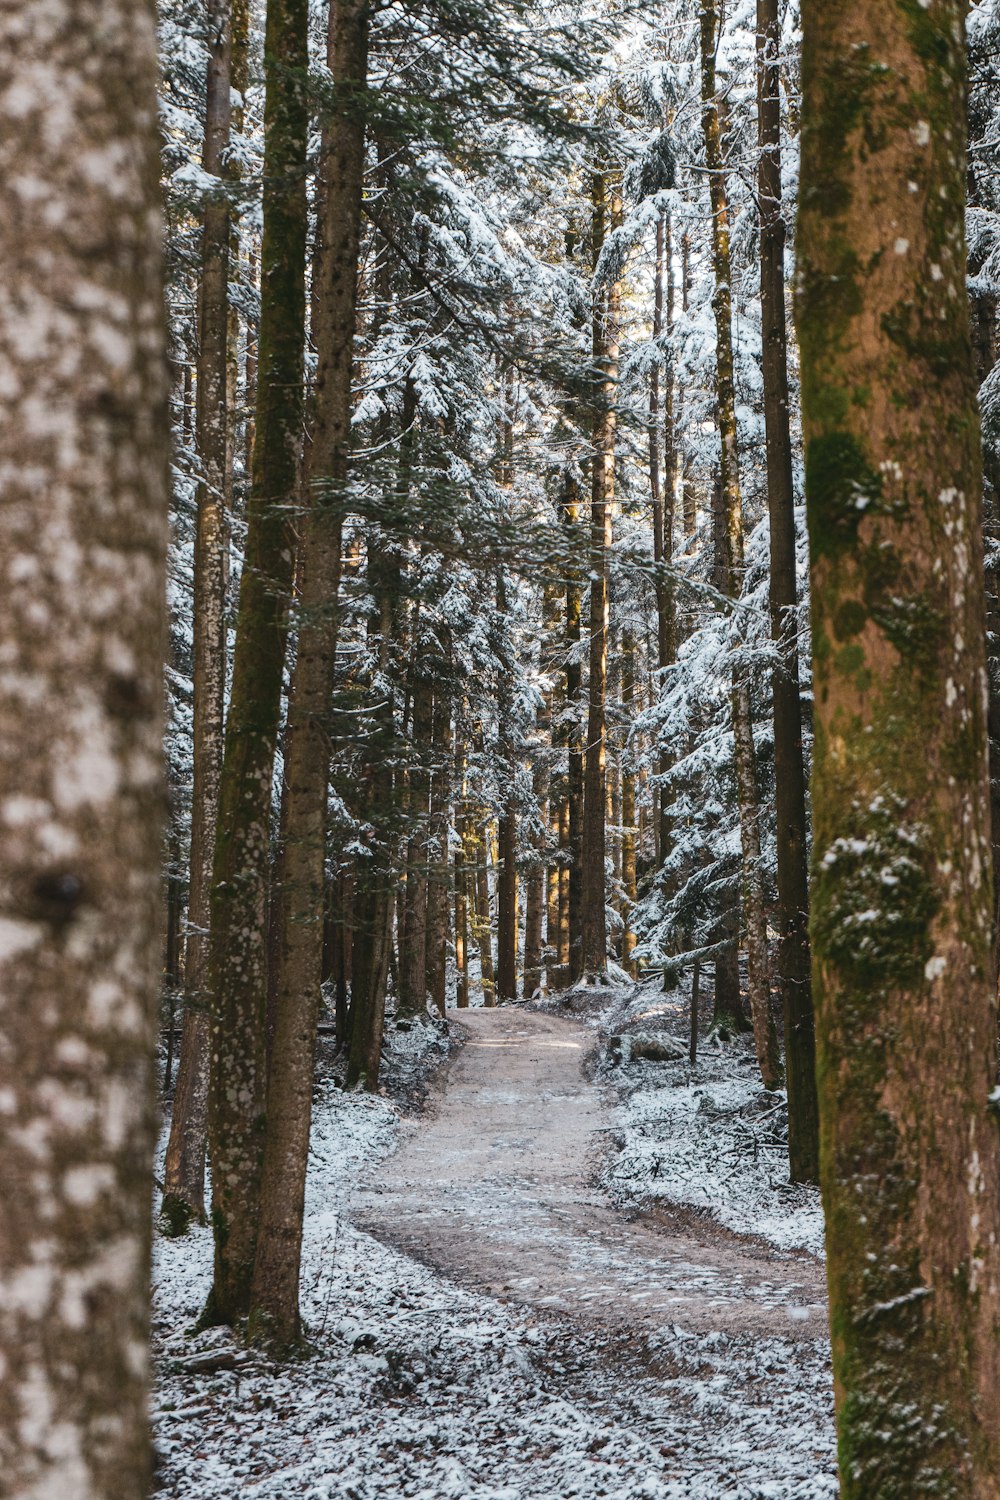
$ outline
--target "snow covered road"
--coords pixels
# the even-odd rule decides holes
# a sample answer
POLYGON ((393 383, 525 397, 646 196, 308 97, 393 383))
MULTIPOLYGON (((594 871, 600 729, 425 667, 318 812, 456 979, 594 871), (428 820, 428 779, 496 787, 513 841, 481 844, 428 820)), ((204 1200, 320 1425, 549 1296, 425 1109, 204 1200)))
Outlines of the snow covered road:
POLYGON ((613 1331, 657 1332, 674 1324, 693 1332, 817 1338, 826 1332, 823 1268, 810 1256, 782 1253, 691 1215, 691 1229, 626 1221, 593 1185, 611 1115, 602 1091, 584 1076, 583 1063, 593 1044, 593 1033, 579 1022, 540 1012, 500 1008, 452 1012, 449 1017, 468 1037, 451 1063, 432 1117, 406 1121, 398 1153, 372 1173, 351 1212, 356 1226, 464 1284, 506 1301, 550 1309, 613 1331))

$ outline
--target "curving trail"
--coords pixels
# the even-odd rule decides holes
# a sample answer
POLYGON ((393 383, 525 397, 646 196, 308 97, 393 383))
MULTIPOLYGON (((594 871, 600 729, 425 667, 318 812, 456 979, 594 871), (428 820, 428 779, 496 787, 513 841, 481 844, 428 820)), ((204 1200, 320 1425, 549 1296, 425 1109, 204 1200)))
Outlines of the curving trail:
POLYGON ((808 1255, 788 1256, 699 1220, 692 1226, 628 1221, 610 1205, 591 1180, 610 1117, 601 1090, 584 1076, 582 1063, 593 1044, 592 1032, 575 1021, 536 1012, 500 1008, 449 1013, 449 1020, 467 1037, 446 1072, 441 1096, 429 1116, 406 1122, 399 1152, 380 1166, 356 1198, 351 1216, 361 1229, 463 1284, 508 1301, 559 1312, 611 1333, 653 1333, 675 1326, 693 1332, 820 1339, 827 1331, 823 1268, 808 1255))

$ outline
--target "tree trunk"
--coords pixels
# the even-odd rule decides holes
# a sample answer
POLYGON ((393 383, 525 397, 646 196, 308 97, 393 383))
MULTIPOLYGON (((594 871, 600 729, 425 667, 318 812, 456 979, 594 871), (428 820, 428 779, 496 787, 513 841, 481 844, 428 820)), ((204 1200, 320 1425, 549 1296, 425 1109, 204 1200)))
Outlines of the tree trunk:
POLYGON ((186 999, 179 1068, 164 1168, 164 1190, 159 1223, 165 1234, 183 1234, 192 1218, 203 1219, 209 1076, 209 938, 211 885, 222 754, 225 673, 226 501, 231 481, 228 438, 228 297, 230 210, 222 181, 230 128, 230 20, 228 0, 213 0, 209 7, 209 55, 202 167, 220 185, 206 198, 202 225, 195 423, 195 443, 199 466, 193 600, 193 771, 188 920, 185 972, 186 999))
POLYGON ((558 795, 550 796, 549 807, 549 862, 546 869, 544 962, 545 966, 545 992, 549 993, 558 986, 560 978, 560 945, 561 941, 560 922, 561 908, 560 904, 562 865, 560 857, 562 853, 561 833, 564 799, 558 795))
POLYGON ((452 754, 451 700, 446 692, 439 692, 434 702, 434 758, 432 780, 428 898, 427 905, 427 988, 432 1002, 441 1015, 445 1014, 447 994, 447 948, 449 927, 450 889, 449 835, 450 819, 450 789, 452 754))
POLYGON ((715 961, 715 983, 712 1028, 731 1036, 749 1031, 750 1027, 744 1018, 741 993, 738 944, 735 933, 732 940, 723 952, 717 955, 715 961))
POLYGON ((757 0, 757 56, 762 337, 762 358, 771 560, 769 586, 771 630, 778 652, 772 676, 775 752, 778 911, 780 931, 778 977, 782 1000, 789 1118, 789 1163, 792 1182, 818 1182, 818 1112, 808 926, 808 846, 798 655, 796 552, 784 286, 785 229, 782 204, 780 140, 780 27, 778 0, 757 0))
POLYGON ((568 797, 561 803, 559 814, 559 848, 563 859, 558 868, 558 892, 559 898, 557 935, 560 982, 564 987, 570 975, 571 947, 570 901, 571 871, 570 860, 572 847, 570 821, 571 805, 568 797))
POLYGON ((267 912, 272 789, 293 564, 293 540, 288 516, 297 494, 301 434, 305 301, 307 102, 307 0, 269 0, 264 50, 266 86, 259 362, 253 467, 219 801, 211 909, 210 981, 212 1012, 209 1142, 213 1181, 214 1281, 205 1320, 232 1323, 248 1311, 258 1214, 265 1079, 267 912))
POLYGON ((944 0, 929 7, 804 3, 803 142, 798 323, 802 355, 816 719, 812 933, 820 1095, 821 1161, 842 1493, 848 1500, 938 1494, 961 1500, 996 1500, 1000 1493, 1000 1131, 996 1109, 996 1007, 991 975, 991 898, 978 417, 965 289, 963 4, 944 0))
POLYGON ((547 839, 549 771, 545 742, 548 738, 550 714, 547 704, 536 713, 535 761, 532 787, 538 827, 534 837, 532 862, 525 883, 525 924, 523 970, 523 991, 528 1000, 541 988, 543 972, 543 932, 546 898, 545 852, 547 839))
POLYGON ((497 899, 497 960, 496 981, 497 997, 500 1003, 517 999, 517 883, 516 850, 517 818, 512 806, 508 805, 498 822, 497 899))
MULTIPOLYGON (((621 843, 622 885, 624 896, 622 947, 622 967, 634 980, 637 976, 636 962, 632 957, 636 942, 635 934, 631 926, 631 914, 637 901, 636 780, 631 761, 631 751, 627 746, 623 753, 626 759, 621 772, 621 843)), ((628 632, 623 642, 622 657, 622 709, 627 733, 635 718, 636 708, 635 658, 636 644, 634 637, 628 632)))
POLYGON ((330 10, 330 53, 336 90, 322 145, 323 205, 316 333, 315 422, 311 453, 311 477, 315 485, 301 540, 301 606, 295 666, 289 702, 290 739, 283 917, 274 1054, 269 1084, 267 1135, 262 1178, 260 1227, 252 1291, 252 1322, 268 1340, 285 1347, 299 1337, 298 1295, 305 1177, 308 1151, 322 950, 322 922, 329 752, 326 723, 336 650, 342 507, 348 471, 353 353, 365 138, 364 93, 367 75, 369 11, 359 0, 333 0, 330 10))
MULTIPOLYGON (((715 57, 718 21, 716 0, 701 0, 700 22, 703 130, 712 210, 713 264, 715 283, 714 304, 717 344, 717 417, 720 436, 720 483, 725 522, 724 543, 724 591, 734 600, 739 597, 743 567, 743 526, 734 384, 729 213, 716 86, 715 57)), ((732 715, 743 871, 743 909, 748 955, 750 1002, 758 1062, 765 1087, 776 1088, 782 1079, 776 1027, 771 1007, 760 826, 750 694, 746 679, 734 668, 732 700, 732 715)))
MULTIPOLYGON (((671 350, 664 369, 663 396, 663 478, 660 469, 660 368, 654 362, 650 385, 649 428, 649 455, 657 627, 657 663, 661 685, 664 670, 675 661, 677 648, 676 605, 674 585, 666 570, 672 564, 677 461, 674 425, 674 379, 673 356, 671 350)), ((674 308, 671 220, 666 211, 657 220, 653 331, 654 339, 663 339, 665 310, 667 339, 673 338, 674 308)), ((669 856, 672 832, 668 810, 673 797, 666 778, 670 770, 667 756, 658 757, 659 786, 655 806, 656 863, 661 866, 669 856)))
POLYGON ((571 985, 582 975, 582 855, 584 788, 584 745, 579 716, 581 712, 582 666, 580 659, 581 635, 581 590, 579 574, 571 559, 576 546, 576 531, 579 520, 579 492, 575 477, 567 474, 561 515, 567 532, 565 708, 564 721, 567 750, 568 860, 566 883, 566 916, 568 927, 568 954, 566 976, 571 985))
POLYGON ((460 745, 456 755, 456 830, 458 838, 454 859, 456 1002, 457 1008, 469 1008, 468 945, 469 925, 468 906, 468 854, 470 846, 471 830, 466 804, 467 791, 464 747, 460 745))
MULTIPOLYGON (((590 562, 590 635, 587 738, 584 762, 584 791, 582 845, 581 940, 581 975, 590 983, 606 974, 607 944, 605 897, 606 698, 610 601, 607 570, 612 537, 612 505, 614 496, 618 346, 619 287, 614 280, 595 289, 593 315, 593 364, 594 398, 590 562)), ((607 170, 595 170, 592 181, 594 270, 608 231, 615 226, 621 215, 620 192, 611 186, 607 170)))
POLYGON ((480 957, 484 1006, 489 1007, 495 1006, 496 996, 492 941, 492 928, 489 881, 489 844, 488 829, 485 821, 479 821, 475 834, 476 855, 474 891, 475 923, 475 937, 480 957))
POLYGON ((368 620, 368 651, 375 664, 371 689, 375 699, 366 736, 368 793, 362 814, 370 829, 367 856, 357 858, 355 882, 355 924, 357 941, 352 992, 352 1021, 347 1077, 349 1088, 362 1082, 369 1093, 378 1090, 387 982, 392 957, 393 891, 396 860, 396 696, 392 687, 393 659, 401 625, 400 593, 401 571, 399 554, 384 532, 371 531, 367 547, 367 577, 374 604, 368 620))
POLYGON ((398 1014, 411 1016, 425 1013, 427 996, 427 962, 428 839, 430 811, 430 776, 429 761, 433 728, 433 682, 428 672, 418 668, 413 692, 413 762, 411 766, 408 803, 413 829, 409 840, 400 921, 398 1014))
POLYGON ((155 19, 152 4, 105 0, 55 7, 10 0, 0 10, 0 177, 7 190, 0 230, 3 294, 0 303, 0 567, 2 801, 0 805, 0 1097, 3 1101, 0 1246, 0 1444, 3 1490, 8 1496, 143 1500, 152 1479, 147 1407, 152 1167, 157 1122, 155 1060, 162 954, 161 827, 166 801, 162 762, 168 388, 163 292, 155 19))

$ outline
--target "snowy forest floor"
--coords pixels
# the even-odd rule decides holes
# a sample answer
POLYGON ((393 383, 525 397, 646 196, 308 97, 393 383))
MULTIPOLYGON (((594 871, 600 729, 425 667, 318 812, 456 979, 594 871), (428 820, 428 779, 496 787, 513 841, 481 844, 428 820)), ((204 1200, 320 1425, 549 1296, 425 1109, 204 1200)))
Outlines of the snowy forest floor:
POLYGON ((822 1268, 816 1256, 821 1221, 814 1193, 786 1188, 780 1154, 780 1099, 762 1093, 745 1043, 706 1052, 699 1062, 631 1060, 628 1038, 680 1038, 686 1030, 686 1003, 648 988, 570 998, 569 1005, 449 1013, 458 1045, 442 1068, 441 1033, 421 1025, 395 1038, 387 1086, 410 1103, 406 1115, 392 1099, 342 1094, 327 1076, 318 1082, 303 1269, 303 1307, 313 1346, 309 1359, 279 1369, 218 1333, 191 1334, 211 1277, 209 1232, 156 1245, 158 1493, 181 1497, 305 1497, 309 1500, 564 1500, 604 1496, 638 1500, 817 1500, 837 1493, 822 1268), (425 1077, 431 1094, 414 1114, 425 1077))

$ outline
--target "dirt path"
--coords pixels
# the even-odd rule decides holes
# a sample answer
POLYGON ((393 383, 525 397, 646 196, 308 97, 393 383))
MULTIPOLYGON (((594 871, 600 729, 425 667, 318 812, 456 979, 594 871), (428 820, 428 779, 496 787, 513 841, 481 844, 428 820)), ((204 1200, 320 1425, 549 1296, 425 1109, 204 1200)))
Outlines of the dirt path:
POLYGON ((361 1229, 465 1284, 506 1300, 569 1314, 606 1330, 660 1331, 672 1325, 697 1333, 767 1334, 814 1339, 826 1332, 822 1268, 808 1256, 784 1256, 706 1223, 695 1228, 627 1222, 592 1184, 593 1170, 610 1122, 603 1093, 583 1076, 582 1064, 594 1038, 578 1022, 533 1012, 497 1008, 450 1014, 468 1037, 449 1067, 439 1104, 429 1117, 408 1121, 398 1153, 381 1165, 357 1198, 351 1216, 361 1229))

